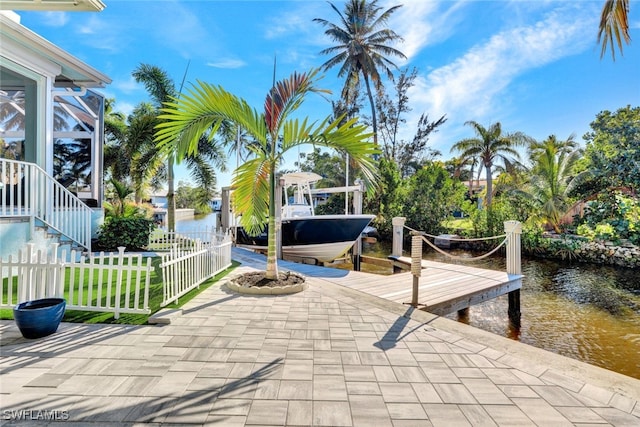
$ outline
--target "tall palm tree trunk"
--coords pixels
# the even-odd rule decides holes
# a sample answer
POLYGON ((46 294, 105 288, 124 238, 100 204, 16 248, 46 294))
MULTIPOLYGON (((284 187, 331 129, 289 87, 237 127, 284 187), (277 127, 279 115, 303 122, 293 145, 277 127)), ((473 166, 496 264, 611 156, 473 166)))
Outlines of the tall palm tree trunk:
POLYGON ((486 177, 487 185, 486 189, 487 191, 486 204, 487 206, 491 206, 492 202, 492 174, 491 165, 485 165, 486 171, 486 177))
POLYGON ((378 144, 377 137, 377 119, 374 99, 372 93, 368 76, 365 73, 364 78, 367 90, 367 93, 369 100, 371 108, 372 120, 373 135, 374 141, 376 148, 378 144))
POLYGON ((277 254, 276 231, 276 172, 273 166, 270 171, 269 206, 268 233, 267 262, 265 278, 269 280, 276 280, 278 277, 277 254))

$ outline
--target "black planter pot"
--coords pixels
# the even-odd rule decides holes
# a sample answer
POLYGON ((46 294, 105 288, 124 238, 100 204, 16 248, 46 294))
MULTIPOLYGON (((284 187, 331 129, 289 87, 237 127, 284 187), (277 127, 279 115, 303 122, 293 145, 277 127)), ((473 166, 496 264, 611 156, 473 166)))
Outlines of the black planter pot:
POLYGON ((44 337, 54 333, 57 329, 65 312, 66 302, 63 298, 48 298, 24 302, 17 305, 13 311, 15 321, 20 331, 25 338, 31 339, 44 337))

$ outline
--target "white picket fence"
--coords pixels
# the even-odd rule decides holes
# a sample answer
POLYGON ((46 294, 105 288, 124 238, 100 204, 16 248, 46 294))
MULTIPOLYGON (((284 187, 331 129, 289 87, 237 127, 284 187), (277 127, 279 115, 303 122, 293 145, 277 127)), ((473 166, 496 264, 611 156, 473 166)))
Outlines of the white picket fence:
POLYGON ((229 234, 206 233, 206 241, 193 240, 185 247, 182 239, 184 235, 179 238, 179 242, 174 243, 174 247, 167 253, 161 255, 162 261, 161 265, 163 277, 163 301, 160 306, 165 306, 173 302, 177 302, 179 298, 191 290, 200 286, 203 282, 229 267, 231 263, 231 254, 232 240, 229 234))
MULTIPOLYGON (((66 309, 73 310, 111 312, 117 320, 121 313, 149 314, 149 292, 152 267, 151 257, 144 257, 140 254, 125 254, 122 246, 117 253, 93 255, 79 257, 74 250, 68 260, 65 253, 58 259, 55 244, 51 256, 42 251, 35 251, 30 243, 25 251, 19 251, 17 258, 9 257, 8 261, 0 260, 0 308, 13 308, 16 304, 30 300, 53 297, 63 297, 67 299, 66 309)), ((173 240, 173 248, 167 253, 161 255, 161 265, 163 281, 163 301, 161 306, 166 306, 230 266, 232 241, 229 234, 208 233, 206 241, 195 240, 182 236, 173 240)))
POLYGON ((64 295, 64 263, 56 258, 57 244, 53 245, 53 255, 49 256, 43 251, 34 252, 32 243, 25 251, 19 251, 16 259, 10 256, 7 263, 0 258, 0 272, 2 272, 2 286, 0 286, 0 308, 10 308, 19 303, 31 300, 52 297, 58 297, 64 295))
POLYGON ((150 251, 168 251, 173 250, 177 247, 183 250, 194 250, 194 243, 198 241, 206 245, 216 244, 220 242, 222 234, 218 233, 214 228, 208 228, 204 228, 185 232, 168 231, 159 228, 154 230, 149 237, 149 242, 147 248, 150 251))
POLYGON ((150 257, 145 262, 140 254, 124 254, 124 248, 119 248, 119 253, 92 255, 79 257, 73 250, 68 261, 64 252, 61 258, 57 258, 55 249, 50 256, 42 251, 34 252, 32 243, 25 251, 19 251, 16 259, 10 256, 8 262, 0 259, 0 269, 3 273, 2 286, 0 286, 0 308, 11 308, 21 302, 42 298, 63 297, 67 300, 66 309, 88 311, 111 312, 117 320, 120 313, 149 314, 149 290, 152 267, 150 257), (65 294, 65 282, 68 286, 65 294), (14 282, 17 286, 14 293, 14 282))

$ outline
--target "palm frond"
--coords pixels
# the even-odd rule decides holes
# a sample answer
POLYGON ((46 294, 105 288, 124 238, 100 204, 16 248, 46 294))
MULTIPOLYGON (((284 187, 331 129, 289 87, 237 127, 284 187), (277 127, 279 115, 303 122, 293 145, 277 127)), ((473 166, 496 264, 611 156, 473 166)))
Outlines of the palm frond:
POLYGON ((597 42, 601 44, 601 52, 600 57, 602 58, 606 51, 607 47, 610 47, 612 58, 615 62, 615 49, 616 43, 621 55, 623 52, 623 40, 627 45, 632 41, 629 32, 628 12, 629 14, 629 0, 606 0, 601 13, 597 42))
POLYGON ((241 216, 241 224, 250 235, 256 235, 263 231, 268 217, 269 205, 269 178, 270 164, 263 158, 258 158, 247 161, 237 169, 233 177, 232 184, 232 188, 234 189, 233 202, 234 211, 241 216))

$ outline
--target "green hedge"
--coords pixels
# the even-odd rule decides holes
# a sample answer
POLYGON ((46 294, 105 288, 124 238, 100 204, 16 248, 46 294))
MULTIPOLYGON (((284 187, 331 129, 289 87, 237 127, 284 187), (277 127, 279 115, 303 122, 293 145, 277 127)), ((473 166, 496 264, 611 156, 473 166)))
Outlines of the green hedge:
POLYGON ((100 228, 97 245, 103 250, 116 250, 118 246, 123 246, 131 251, 145 249, 148 244, 150 235, 155 226, 151 219, 140 217, 107 217, 104 223, 100 228))

